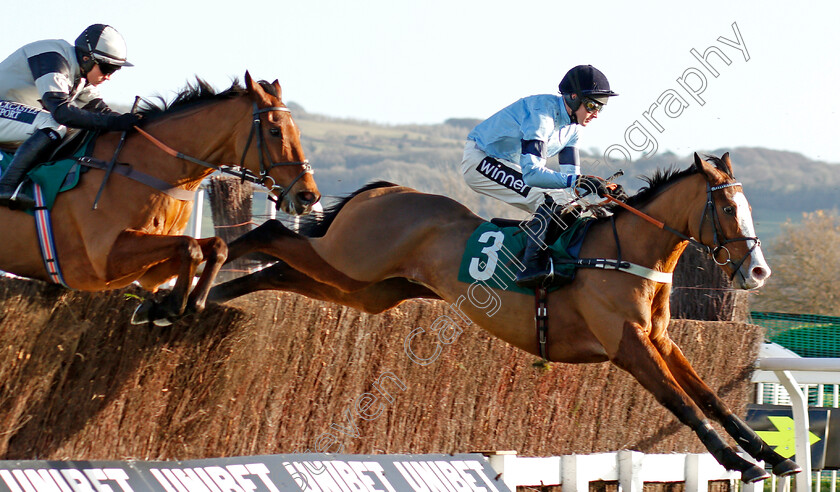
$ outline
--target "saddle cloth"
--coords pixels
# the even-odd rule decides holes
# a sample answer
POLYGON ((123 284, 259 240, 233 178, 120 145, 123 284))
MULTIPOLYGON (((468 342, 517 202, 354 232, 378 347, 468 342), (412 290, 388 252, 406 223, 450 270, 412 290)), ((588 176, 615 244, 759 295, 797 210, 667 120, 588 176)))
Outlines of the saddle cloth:
MULTIPOLYGON (((77 158, 89 155, 94 141, 94 135, 89 134, 84 142, 73 152, 71 157, 44 163, 37 166, 27 174, 28 181, 24 183, 24 191, 33 197, 33 182, 40 185, 44 198, 44 203, 47 209, 51 209, 58 194, 71 189, 78 185, 81 173, 88 169, 78 163, 77 158)), ((4 173, 14 154, 5 150, 0 150, 0 168, 4 173)), ((28 213, 33 214, 33 210, 27 210, 28 213)))
MULTIPOLYGON (((458 280, 467 283, 480 282, 491 288, 533 295, 534 289, 518 287, 515 283, 516 274, 522 269, 521 257, 527 243, 527 233, 519 227, 502 227, 487 221, 481 225, 473 232, 468 240, 459 269, 458 280)), ((570 279, 574 278, 575 266, 568 261, 577 259, 587 230, 592 223, 593 217, 581 217, 564 230, 555 242, 548 247, 554 262, 555 272, 570 279)), ((556 285, 548 290, 555 290, 562 285, 556 285)))

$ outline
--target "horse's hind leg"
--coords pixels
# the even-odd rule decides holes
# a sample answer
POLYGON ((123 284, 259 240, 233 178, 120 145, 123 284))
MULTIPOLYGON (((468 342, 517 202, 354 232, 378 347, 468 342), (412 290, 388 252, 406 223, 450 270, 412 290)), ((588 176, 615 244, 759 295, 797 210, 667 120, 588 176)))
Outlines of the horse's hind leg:
POLYGON ((353 279, 334 268, 322 258, 318 254, 311 246, 310 239, 286 228, 282 223, 276 220, 270 220, 229 243, 228 262, 248 253, 257 252, 268 254, 282 260, 291 265, 296 269, 305 273, 310 277, 320 282, 325 283, 345 292, 359 291, 370 283, 353 279))
POLYGON ((729 409, 721 399, 702 380, 685 357, 680 349, 667 336, 653 341, 678 383, 709 417, 719 422, 730 435, 735 439, 739 446, 756 459, 771 464, 774 475, 785 476, 800 472, 801 468, 791 460, 781 456, 763 441, 760 437, 729 409))
POLYGON ((341 304, 373 314, 379 313, 395 306, 408 299, 417 298, 439 299, 439 296, 424 286, 410 282, 403 278, 393 278, 374 283, 360 290, 350 293, 344 292, 330 285, 319 282, 281 261, 273 265, 257 272, 221 284, 211 289, 209 298, 211 302, 222 302, 260 290, 277 290, 293 292, 315 299, 341 304))
POLYGON ((626 321, 616 353, 611 356, 612 362, 630 373, 684 424, 690 427, 697 435, 712 455, 727 469, 740 471, 742 481, 749 483, 765 479, 769 477, 765 470, 749 462, 737 455, 711 426, 698 407, 675 379, 662 356, 647 336, 647 331, 626 321))

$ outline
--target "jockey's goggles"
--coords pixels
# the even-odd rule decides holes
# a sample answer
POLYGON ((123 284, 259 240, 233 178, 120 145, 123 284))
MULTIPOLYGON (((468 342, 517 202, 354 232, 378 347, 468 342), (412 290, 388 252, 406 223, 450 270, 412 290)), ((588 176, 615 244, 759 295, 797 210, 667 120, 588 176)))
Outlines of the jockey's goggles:
POLYGON ((110 75, 118 71, 121 67, 120 65, 116 65, 103 62, 97 62, 97 64, 100 68, 100 70, 104 76, 110 75))
POLYGON ((600 113, 603 109, 605 105, 604 104, 589 98, 586 98, 583 103, 584 107, 588 113, 600 113))

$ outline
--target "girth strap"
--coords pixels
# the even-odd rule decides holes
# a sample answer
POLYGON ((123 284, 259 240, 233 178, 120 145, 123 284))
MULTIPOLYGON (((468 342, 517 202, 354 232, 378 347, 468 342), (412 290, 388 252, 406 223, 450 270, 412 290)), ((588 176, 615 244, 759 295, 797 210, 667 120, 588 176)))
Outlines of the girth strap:
POLYGON ((50 212, 45 203, 46 202, 40 185, 34 182, 34 196, 36 205, 34 209, 34 213, 38 243, 40 248, 46 272, 50 280, 53 282, 67 287, 58 261, 50 215, 50 212))
POLYGON ((581 258, 583 259, 571 260, 569 262, 580 268, 591 268, 620 271, 634 275, 661 283, 671 283, 674 274, 655 270, 634 263, 614 259, 596 258, 581 258))
POLYGON ((543 360, 548 360, 547 345, 548 315, 548 292, 546 288, 541 286, 535 289, 535 317, 537 332, 537 338, 540 356, 543 360))

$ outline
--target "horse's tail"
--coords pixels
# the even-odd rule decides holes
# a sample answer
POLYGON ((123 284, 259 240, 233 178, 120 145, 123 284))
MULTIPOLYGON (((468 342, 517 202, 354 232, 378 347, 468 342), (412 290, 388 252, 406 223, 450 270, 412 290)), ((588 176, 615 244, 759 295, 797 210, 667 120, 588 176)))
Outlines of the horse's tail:
POLYGON ((309 215, 302 218, 299 231, 301 235, 314 238, 324 236, 337 215, 348 202, 358 195, 367 191, 380 188, 400 186, 383 180, 370 183, 348 195, 336 203, 326 208, 323 212, 309 215))

